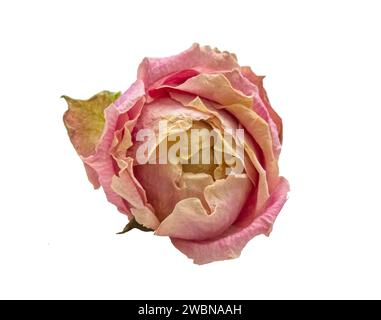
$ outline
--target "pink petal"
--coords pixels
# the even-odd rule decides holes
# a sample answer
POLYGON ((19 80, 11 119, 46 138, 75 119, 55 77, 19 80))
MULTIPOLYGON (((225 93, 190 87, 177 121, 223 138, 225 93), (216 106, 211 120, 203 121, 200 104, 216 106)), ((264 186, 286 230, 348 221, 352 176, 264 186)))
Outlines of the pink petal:
POLYGON ((151 206, 147 202, 144 190, 140 184, 136 179, 134 175, 132 165, 134 159, 128 158, 124 168, 119 172, 119 176, 114 175, 112 179, 111 189, 125 200, 127 201, 130 207, 131 212, 135 218, 137 222, 143 225, 148 228, 155 230, 158 226, 159 222, 154 213, 151 206))
POLYGON ((276 158, 273 152, 273 147, 271 135, 269 127, 265 121, 260 117, 251 109, 247 108, 240 104, 233 104, 235 105, 220 106, 216 105, 217 108, 221 108, 228 111, 235 116, 244 128, 246 133, 249 133, 254 140, 260 147, 263 153, 264 159, 264 163, 263 165, 266 171, 267 179, 269 187, 270 193, 275 185, 275 184, 279 174, 278 163, 276 158))
POLYGON ((139 100, 144 99, 145 91, 143 82, 137 81, 120 97, 105 110, 105 117, 106 121, 100 141, 96 149, 95 153, 87 157, 82 157, 82 160, 95 171, 98 176, 99 182, 106 194, 107 200, 116 205, 120 212, 127 214, 129 211, 122 198, 111 189, 112 178, 115 173, 114 161, 109 152, 114 137, 114 133, 117 127, 118 120, 120 116, 128 112, 139 100))
POLYGON ((270 128, 272 137, 274 154, 278 159, 281 149, 281 143, 279 139, 279 133, 277 127, 275 123, 271 117, 269 112, 268 107, 263 100, 260 94, 260 89, 264 86, 258 87, 253 83, 243 76, 243 74, 238 69, 223 73, 227 78, 231 84, 234 88, 241 91, 246 95, 253 97, 253 110, 268 123, 270 128))
POLYGON ((204 120, 208 119, 208 115, 206 115, 201 112, 185 107, 178 102, 168 98, 161 98, 145 105, 142 111, 140 116, 137 121, 135 131, 142 129, 148 128, 156 131, 159 127, 158 125, 160 120, 182 119, 186 118, 194 120, 192 121, 204 120))
POLYGON ((282 120, 272 107, 267 96, 266 90, 264 89, 263 82, 263 76, 258 76, 252 71, 250 67, 242 67, 241 70, 242 74, 250 81, 255 85, 257 86, 259 90, 259 94, 264 104, 265 104, 271 118, 275 124, 277 128, 277 130, 279 134, 279 138, 280 144, 282 143, 283 133, 283 129, 282 120))
POLYGON ((165 77, 174 73, 180 72, 184 70, 194 70, 198 72, 204 72, 227 71, 239 67, 235 55, 227 52, 220 52, 216 49, 212 49, 207 46, 201 47, 197 44, 194 44, 191 48, 177 55, 164 58, 145 58, 140 65, 138 71, 138 79, 142 80, 148 90, 152 84, 165 77))
POLYGON ((181 167, 176 165, 168 164, 146 164, 144 165, 138 165, 134 167, 135 175, 143 187, 146 192, 149 203, 153 206, 156 215, 160 221, 164 219, 170 213, 177 202, 177 197, 172 196, 178 191, 178 185, 181 175, 181 167))
MULTIPOLYGON (((224 75, 220 73, 215 74, 200 74, 196 76, 189 79, 183 83, 175 87, 177 91, 178 90, 193 94, 198 96, 203 97, 216 102, 222 105, 228 105, 238 103, 246 106, 251 107, 253 103, 253 98, 249 96, 245 95, 241 92, 233 88, 230 82, 224 75)), ((166 86, 169 88, 171 86, 166 86)))
POLYGON ((252 109, 253 103, 253 98, 245 95, 232 87, 228 79, 222 74, 202 74, 192 77, 177 87, 164 86, 161 88, 173 89, 205 98, 217 102, 214 105, 216 109, 221 109, 229 111, 252 137, 259 146, 263 152, 264 158, 264 164, 261 164, 265 167, 270 191, 271 191, 278 176, 278 169, 277 158, 274 153, 272 135, 269 125, 252 109))
POLYGON ((137 150, 142 144, 144 142, 136 141, 136 135, 139 130, 144 129, 152 129, 157 135, 159 130, 159 122, 162 120, 168 120, 168 128, 169 130, 172 123, 176 127, 176 122, 180 125, 178 120, 191 121, 207 120, 209 116, 203 113, 193 109, 184 107, 181 103, 168 98, 159 98, 150 103, 145 104, 140 116, 137 120, 136 124, 132 133, 132 137, 134 141, 133 146, 128 151, 128 156, 135 158, 137 150))
POLYGON ((261 212, 252 222, 247 225, 234 225, 222 235, 212 240, 196 241, 185 240, 176 238, 171 239, 174 246, 190 258, 197 264, 203 264, 215 261, 237 258, 249 240, 260 234, 269 235, 272 229, 273 224, 277 216, 287 199, 287 194, 289 190, 289 184, 285 178, 280 177, 279 182, 261 212))
POLYGON ((100 186, 100 185, 97 172, 91 167, 85 163, 84 162, 85 171, 86 169, 87 176, 90 182, 91 182, 94 187, 94 189, 98 189, 100 186))
POLYGON ((188 79, 199 74, 200 73, 195 70, 191 70, 183 70, 172 74, 167 77, 163 78, 162 83, 162 84, 167 85, 178 85, 184 82, 188 79))
MULTIPOLYGON (((247 146, 245 154, 245 169, 254 186, 257 186, 257 191, 255 203, 257 208, 261 208, 268 199, 269 195, 266 172, 262 166, 259 156, 261 153, 259 146, 255 143, 254 138, 246 134, 245 139, 247 146)), ((194 95, 185 93, 171 92, 170 93, 171 98, 179 102, 185 106, 194 108, 207 114, 211 117, 216 117, 221 123, 221 130, 228 128, 235 130, 239 128, 240 126, 235 118, 222 107, 203 99, 201 99, 194 95)), ((214 120, 210 119, 211 123, 214 120)))
POLYGON ((138 165, 134 167, 135 175, 147 193, 148 202, 153 206, 156 215, 160 221, 164 220, 173 210, 178 202, 186 198, 190 198, 191 197, 199 199, 202 203, 206 203, 203 195, 205 187, 213 183, 213 179, 210 175, 204 174, 182 173, 181 166, 170 164, 146 164, 144 165, 138 165))
POLYGON ((246 174, 240 175, 229 175, 226 179, 214 181, 214 184, 207 186, 204 191, 205 199, 210 209, 211 213, 209 215, 198 198, 187 198, 177 203, 173 211, 160 225, 155 233, 156 235, 167 236, 184 239, 193 240, 198 240, 209 239, 218 236, 230 227, 232 223, 236 220, 252 188, 252 185, 246 174))

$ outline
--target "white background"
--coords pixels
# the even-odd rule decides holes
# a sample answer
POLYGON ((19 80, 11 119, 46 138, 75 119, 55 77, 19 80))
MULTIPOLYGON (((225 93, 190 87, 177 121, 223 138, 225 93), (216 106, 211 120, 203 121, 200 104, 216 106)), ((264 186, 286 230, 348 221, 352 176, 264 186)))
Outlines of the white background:
POLYGON ((16 1, 0 1, 0 137, 1 141, 0 174, 0 298, 169 298, 200 299, 245 298, 381 298, 381 238, 380 181, 381 49, 380 34, 381 26, 379 1, 71 1, 16 1), (266 75, 265 84, 272 104, 284 119, 284 146, 281 158, 281 172, 291 182, 290 198, 277 220, 270 238, 259 236, 249 243, 239 259, 200 266, 195 265, 173 247, 168 239, 134 231, 126 235, 115 235, 127 222, 106 199, 102 191, 93 191, 87 180, 81 163, 70 143, 62 122, 62 115, 67 106, 59 96, 66 94, 76 98, 86 98, 103 89, 124 90, 134 81, 138 64, 144 56, 168 56, 188 48, 194 41, 235 52, 243 65, 251 65, 255 72, 266 75))

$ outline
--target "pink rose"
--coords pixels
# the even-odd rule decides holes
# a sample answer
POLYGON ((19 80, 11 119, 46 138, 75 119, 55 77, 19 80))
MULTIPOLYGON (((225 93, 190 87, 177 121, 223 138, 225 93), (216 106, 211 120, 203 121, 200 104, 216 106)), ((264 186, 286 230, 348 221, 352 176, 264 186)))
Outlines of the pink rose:
POLYGON ((87 100, 74 100, 64 95, 69 107, 64 116, 64 122, 71 140, 83 162, 89 179, 96 189, 102 186, 109 201, 128 217, 129 221, 124 231, 136 228, 143 230, 153 230, 155 235, 169 236, 174 246, 198 264, 238 257, 248 241, 260 234, 269 235, 276 217, 287 199, 289 185, 286 179, 279 176, 278 163, 282 139, 282 120, 271 107, 262 83, 263 77, 257 75, 248 67, 240 67, 235 55, 195 44, 189 49, 175 56, 164 58, 145 58, 139 66, 136 82, 122 95, 104 91, 87 100), (211 144, 203 145, 202 140, 192 140, 195 129, 202 129, 206 132, 217 132, 214 140, 210 138, 211 144), (203 151, 210 152, 209 161, 204 161, 203 151), (239 139, 235 132, 244 132, 244 139, 239 139), (193 157, 201 155, 198 162, 192 162, 193 157), (165 121, 166 131, 161 131, 161 125, 165 121), (221 143, 217 146, 218 137, 221 143))

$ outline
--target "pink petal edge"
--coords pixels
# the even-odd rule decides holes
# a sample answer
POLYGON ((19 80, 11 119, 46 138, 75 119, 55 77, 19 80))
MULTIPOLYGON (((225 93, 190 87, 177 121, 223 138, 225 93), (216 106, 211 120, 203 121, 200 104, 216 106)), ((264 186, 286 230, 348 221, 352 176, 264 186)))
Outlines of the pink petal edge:
POLYGON ((108 201, 116 205, 119 211, 126 214, 130 213, 122 198, 111 189, 111 184, 115 171, 113 159, 109 152, 110 147, 111 147, 119 116, 129 111, 134 106, 136 102, 143 98, 145 94, 144 86, 143 82, 138 80, 121 96, 105 110, 105 126, 101 138, 94 154, 87 157, 82 157, 83 162, 93 170, 92 174, 97 174, 99 183, 103 188, 108 201))
POLYGON ((170 238, 174 246, 197 264, 204 264, 216 261, 231 259, 239 257, 242 250, 249 241, 257 235, 264 234, 268 236, 272 229, 273 224, 278 214, 287 200, 287 195, 290 189, 288 181, 284 178, 280 176, 279 182, 259 215, 247 226, 237 226, 233 225, 226 233, 217 238, 212 240, 196 241, 192 241, 175 238, 170 238))

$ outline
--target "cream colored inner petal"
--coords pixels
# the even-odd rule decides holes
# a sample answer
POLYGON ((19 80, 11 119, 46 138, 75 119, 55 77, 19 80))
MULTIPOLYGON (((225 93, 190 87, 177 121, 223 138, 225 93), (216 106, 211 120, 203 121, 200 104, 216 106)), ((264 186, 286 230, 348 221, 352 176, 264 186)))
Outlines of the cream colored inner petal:
POLYGON ((177 203, 183 199, 193 197, 198 198, 205 205, 204 191, 206 186, 213 184, 214 180, 208 173, 200 173, 182 172, 181 165, 165 164, 146 164, 144 165, 138 165, 134 167, 136 177, 146 191, 148 201, 154 209, 156 215, 160 221, 164 220, 173 210, 177 203))
MULTIPOLYGON (((256 148, 253 143, 253 138, 249 135, 245 135, 245 170, 253 183, 258 189, 256 201, 256 210, 261 209, 269 197, 269 186, 267 180, 267 175, 266 171, 261 164, 258 159, 256 148)), ((235 121, 223 106, 216 104, 192 94, 186 94, 170 93, 171 98, 179 102, 185 106, 193 108, 219 120, 222 127, 234 128, 238 128, 237 118, 235 121)), ((243 119, 241 115, 238 119, 243 120, 247 123, 247 119, 243 119)), ((250 130, 259 130, 254 128, 249 126, 250 130)), ((217 176, 221 168, 217 168, 217 176)))
MULTIPOLYGON (((210 209, 205 200, 204 191, 206 187, 213 184, 215 180, 226 179, 226 169, 230 166, 225 160, 224 151, 234 155, 234 147, 224 142, 219 146, 223 148, 216 147, 214 139, 210 138, 210 143, 201 143, 202 139, 198 140, 199 144, 195 148, 191 148, 191 133, 191 129, 201 129, 212 130, 213 128, 205 121, 193 121, 191 127, 180 125, 182 126, 175 126, 177 134, 180 128, 187 128, 185 132, 188 140, 188 151, 181 158, 182 163, 176 164, 171 163, 163 164, 159 164, 157 160, 155 164, 138 164, 134 167, 135 175, 146 191, 148 202, 153 206, 156 215, 160 221, 164 220, 174 209, 177 203, 184 199, 191 198, 195 198, 199 199, 206 212, 210 214, 210 209), (209 148, 209 163, 203 163, 202 149, 209 148), (215 149, 222 153, 221 163, 215 163, 214 154, 215 149), (192 163, 191 158, 198 153, 200 163, 192 163)), ((168 150, 179 140, 170 140, 171 130, 165 142, 168 150)), ((158 161, 158 151, 161 145, 156 145, 156 149, 151 152, 155 153, 158 161)), ((165 143, 162 140, 160 144, 165 143)), ((178 152, 177 156, 181 156, 178 152)), ((236 161, 243 161, 242 159, 236 161)))
MULTIPOLYGON (((177 153, 181 160, 179 164, 168 163, 160 165, 158 161, 154 164, 145 164, 134 162, 133 172, 135 177, 145 191, 147 199, 146 207, 135 207, 133 212, 142 222, 150 213, 151 209, 159 221, 163 221, 171 214, 178 203, 185 199, 196 198, 206 214, 211 214, 211 208, 205 200, 205 191, 207 187, 212 185, 217 181, 225 181, 228 177, 225 170, 235 165, 225 159, 224 152, 237 157, 234 140, 230 143, 224 140, 221 146, 215 145, 215 140, 211 137, 209 145, 200 143, 194 148, 189 148, 185 154, 177 153), (202 154, 205 150, 209 151, 210 159, 209 163, 192 163, 191 158, 199 152, 202 161, 202 154), (215 150, 222 152, 222 162, 215 163, 214 155, 215 150)), ((186 107, 169 99, 160 99, 145 106, 132 134, 134 144, 127 150, 126 157, 136 158, 136 151, 142 143, 135 139, 138 130, 149 128, 153 130, 158 137, 160 120, 167 120, 167 137, 156 140, 149 150, 149 155, 158 160, 160 155, 159 150, 163 146, 168 150, 179 141, 172 138, 180 133, 186 134, 188 146, 192 144, 191 129, 204 129, 208 130, 217 129, 223 132, 224 125, 234 129, 233 120, 223 111, 211 111, 206 108, 202 109, 203 103, 199 100, 200 109, 186 107), (226 114, 222 119, 219 114, 226 114)), ((251 171, 247 171, 248 175, 252 176, 251 171)), ((244 162, 243 158, 236 161, 244 162)))
POLYGON ((205 209, 205 205, 201 205, 199 199, 195 198, 188 198, 178 202, 173 211, 159 226, 155 233, 156 235, 167 236, 190 240, 203 240, 215 237, 226 231, 237 218, 243 207, 252 188, 252 183, 245 173, 239 175, 229 175, 226 179, 215 181, 212 185, 206 186, 204 194, 209 211, 208 213, 205 209))

